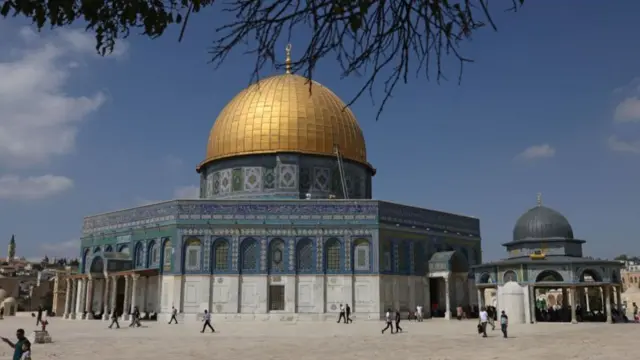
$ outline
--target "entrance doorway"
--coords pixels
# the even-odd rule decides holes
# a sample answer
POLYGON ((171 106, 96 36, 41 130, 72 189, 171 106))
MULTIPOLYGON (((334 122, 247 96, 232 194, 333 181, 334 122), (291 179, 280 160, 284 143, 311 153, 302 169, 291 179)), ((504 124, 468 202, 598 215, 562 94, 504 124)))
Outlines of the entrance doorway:
POLYGON ((117 281, 116 292, 116 305, 115 307, 117 311, 119 316, 122 316, 124 313, 124 309, 125 287, 125 278, 121 276, 119 276, 117 281))
POLYGON ((269 285, 269 311, 285 311, 285 292, 284 285, 269 285))
POLYGON ((444 317, 446 310, 446 304, 440 302, 441 296, 440 288, 441 278, 429 278, 429 287, 431 304, 427 304, 430 306, 432 317, 444 317))

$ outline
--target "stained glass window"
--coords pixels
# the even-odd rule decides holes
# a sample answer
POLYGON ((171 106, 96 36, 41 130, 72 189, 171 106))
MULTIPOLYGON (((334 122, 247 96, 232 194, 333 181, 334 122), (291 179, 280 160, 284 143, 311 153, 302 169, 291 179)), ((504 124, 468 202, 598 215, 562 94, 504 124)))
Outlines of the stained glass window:
POLYGON ((365 271, 369 270, 370 264, 370 246, 369 242, 365 239, 360 239, 355 241, 355 246, 354 250, 355 258, 355 270, 365 271))
POLYGON ((313 245, 311 239, 303 239, 298 242, 297 249, 296 260, 297 258, 297 271, 302 272, 306 272, 313 271, 315 260, 314 262, 313 245))
POLYGON ((143 250, 142 245, 138 244, 136 247, 135 256, 135 266, 138 267, 142 267, 143 265, 143 250))
POLYGON ((165 267, 169 267, 171 266, 172 252, 172 248, 171 241, 166 241, 164 245, 164 263, 165 267))
POLYGON ((242 271, 257 271, 258 267, 259 253, 258 255, 259 248, 256 240, 252 239, 248 239, 243 242, 242 255, 242 271))
POLYGON ((325 257, 326 261, 325 262, 326 270, 332 272, 339 271, 341 267, 340 260, 341 245, 338 239, 333 238, 328 240, 326 244, 325 253, 325 257))
POLYGON ((186 243, 187 244, 186 249, 186 270, 200 270, 200 262, 201 248, 202 244, 200 240, 196 238, 188 239, 186 243))
POLYGON ((225 240, 217 240, 214 246, 214 254, 215 258, 214 263, 214 270, 229 270, 229 243, 225 240))
POLYGON ((282 272, 285 270, 284 251, 285 246, 284 242, 280 239, 271 240, 269 247, 269 268, 270 272, 282 272))

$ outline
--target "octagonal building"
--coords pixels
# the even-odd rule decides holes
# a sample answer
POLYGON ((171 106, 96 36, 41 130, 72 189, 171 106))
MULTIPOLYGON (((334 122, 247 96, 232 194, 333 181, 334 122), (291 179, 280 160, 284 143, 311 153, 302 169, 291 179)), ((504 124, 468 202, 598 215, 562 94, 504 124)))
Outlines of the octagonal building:
POLYGON ((200 200, 175 200, 87 217, 84 221, 80 252, 82 257, 80 274, 67 279, 70 291, 65 303, 65 314, 67 318, 100 317, 106 320, 113 311, 126 318, 134 307, 154 318, 168 319, 174 307, 183 320, 196 320, 206 308, 215 318, 292 320, 297 319, 322 320, 336 318, 341 304, 349 304, 354 318, 378 320, 388 307, 407 312, 422 304, 427 315, 450 317, 453 306, 476 303, 473 277, 469 277, 469 267, 481 263, 481 243, 479 219, 372 199, 372 178, 377 172, 368 160, 364 136, 355 116, 333 92, 315 81, 309 89, 309 80, 288 72, 267 78, 240 92, 222 109, 211 130, 204 159, 195 167, 200 177, 200 200))

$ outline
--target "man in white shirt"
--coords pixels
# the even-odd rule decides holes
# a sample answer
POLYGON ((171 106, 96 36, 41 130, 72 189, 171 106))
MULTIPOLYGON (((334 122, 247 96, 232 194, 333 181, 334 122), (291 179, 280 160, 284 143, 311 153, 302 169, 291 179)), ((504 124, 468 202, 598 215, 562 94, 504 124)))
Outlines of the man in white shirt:
POLYGON ((209 312, 205 308, 203 318, 204 324, 201 333, 205 333, 204 332, 207 327, 213 332, 215 332, 215 330, 212 326, 210 322, 211 320, 211 316, 209 312))
POLYGON ((393 334, 392 319, 393 314, 392 313, 390 307, 385 314, 386 327, 383 329, 382 330, 382 335, 387 329, 391 329, 391 334, 393 334))
POLYGON ((345 308, 343 304, 340 304, 339 311, 340 311, 339 316, 337 323, 340 323, 341 319, 346 325, 347 322, 345 314, 345 308))
POLYGON ((422 310, 423 312, 423 307, 421 305, 417 305, 416 308, 416 317, 418 322, 421 322, 423 319, 423 315, 422 310))
POLYGON ((481 328, 478 330, 481 330, 484 338, 485 337, 486 339, 487 335, 486 330, 489 317, 485 307, 482 307, 480 312, 479 315, 479 319, 481 328))

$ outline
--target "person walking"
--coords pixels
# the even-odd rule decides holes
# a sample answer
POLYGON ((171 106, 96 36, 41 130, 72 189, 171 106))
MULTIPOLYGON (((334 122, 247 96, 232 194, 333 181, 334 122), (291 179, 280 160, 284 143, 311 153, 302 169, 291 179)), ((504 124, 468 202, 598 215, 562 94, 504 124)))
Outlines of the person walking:
POLYGON ((423 320, 423 308, 421 305, 417 305, 416 308, 416 319, 418 322, 422 322, 423 320))
POLYGON ((396 310, 395 315, 395 323, 396 333, 401 332, 403 331, 399 324, 400 324, 401 319, 401 315, 399 311, 400 310, 396 310))
POLYGON ((37 312, 36 326, 38 326, 42 321, 43 311, 43 307, 41 306, 39 306, 37 312))
POLYGON ((340 304, 339 313, 339 317, 337 323, 341 323, 340 322, 342 319, 345 324, 347 323, 345 313, 345 308, 343 304, 340 304))
POLYGON ((111 315, 111 324, 109 325, 109 329, 111 329, 113 325, 117 325, 115 326, 119 329, 120 328, 118 320, 118 313, 114 308, 111 315))
POLYGON ((172 324, 173 321, 175 321, 175 324, 178 324, 177 317, 177 310, 176 308, 172 306, 172 313, 171 318, 168 324, 172 324))
POLYGON ((487 328, 487 321, 488 323, 489 316, 485 308, 486 307, 482 307, 480 312, 479 315, 479 325, 481 326, 479 330, 480 330, 483 336, 482 337, 486 338, 487 336, 486 330, 487 328))
POLYGON ((346 323, 351 323, 353 322, 351 318, 350 317, 351 313, 351 309, 348 303, 347 305, 346 303, 345 307, 346 319, 346 323))
POLYGON ((392 334, 394 333, 392 324, 391 313, 391 309, 389 308, 386 313, 385 316, 386 326, 383 330, 382 328, 382 335, 388 329, 390 329, 392 334))
POLYGON ((508 317, 505 312, 506 311, 502 310, 500 318, 501 331, 502 331, 504 339, 505 338, 507 338, 508 317))
POLYGON ((212 333, 216 332, 215 331, 210 322, 211 320, 211 316, 209 312, 205 308, 203 318, 204 324, 201 333, 204 333, 207 327, 211 329, 212 333))

